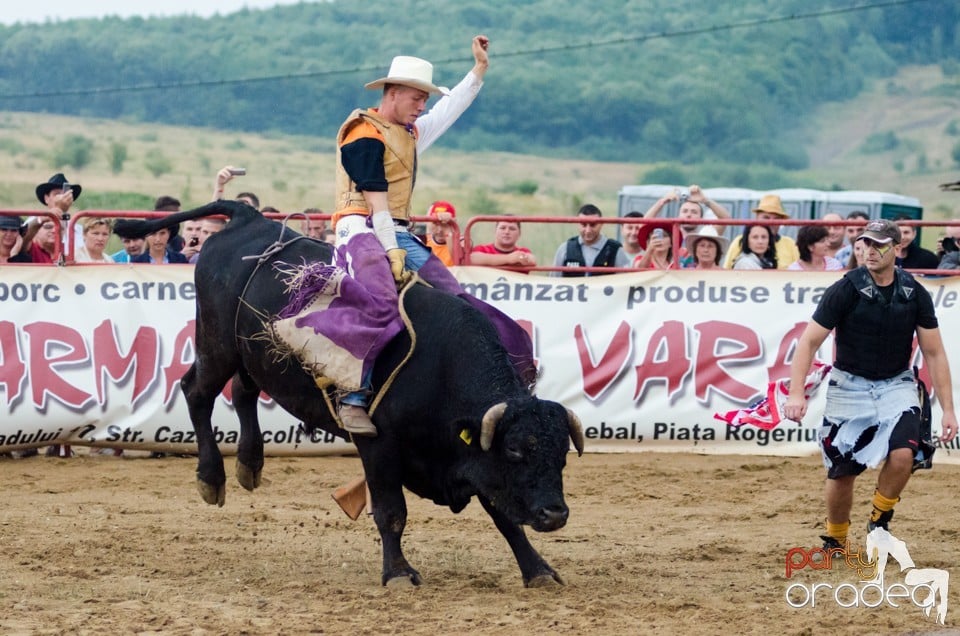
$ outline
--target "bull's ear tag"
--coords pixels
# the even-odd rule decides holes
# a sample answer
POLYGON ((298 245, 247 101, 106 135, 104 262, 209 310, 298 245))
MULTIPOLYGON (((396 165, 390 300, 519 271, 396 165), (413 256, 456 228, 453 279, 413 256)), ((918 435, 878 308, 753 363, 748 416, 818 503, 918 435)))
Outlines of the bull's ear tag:
POLYGON ((464 442, 464 443, 468 445, 472 444, 472 435, 469 429, 463 428, 459 436, 464 442))

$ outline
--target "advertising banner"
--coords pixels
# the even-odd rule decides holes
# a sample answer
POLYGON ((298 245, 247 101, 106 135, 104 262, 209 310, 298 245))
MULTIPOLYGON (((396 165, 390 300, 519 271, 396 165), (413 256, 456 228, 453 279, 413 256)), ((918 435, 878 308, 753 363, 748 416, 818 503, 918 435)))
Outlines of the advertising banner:
MULTIPOLYGON (((545 277, 477 267, 453 269, 465 290, 507 312, 531 332, 540 373, 538 396, 558 401, 575 411, 583 422, 589 452, 677 451, 795 455, 814 453, 825 390, 816 393, 803 424, 784 422, 769 432, 752 426, 730 427, 713 415, 747 407, 766 395, 768 383, 788 376, 795 342, 824 290, 840 273, 651 271, 582 278, 545 277)), ((0 450, 58 443, 183 452, 194 450, 193 432, 178 381, 194 360, 195 294, 192 266, 117 265, 113 266, 7 266, 0 277, 0 409, 0 450)), ((351 445, 324 433, 311 440, 296 420, 263 395, 259 410, 268 455, 349 453, 351 445)), ((948 335, 959 330, 960 277, 923 280, 934 299, 956 382, 960 345, 948 335)), ((213 421, 224 453, 234 452, 239 428, 226 390, 215 406, 213 421)), ((824 363, 831 361, 832 339, 819 352, 824 363)), ((949 460, 952 448, 940 448, 936 460, 949 460)), ((939 407, 934 400, 934 432, 938 431, 939 407)), ((926 378, 921 356, 916 360, 926 378)))

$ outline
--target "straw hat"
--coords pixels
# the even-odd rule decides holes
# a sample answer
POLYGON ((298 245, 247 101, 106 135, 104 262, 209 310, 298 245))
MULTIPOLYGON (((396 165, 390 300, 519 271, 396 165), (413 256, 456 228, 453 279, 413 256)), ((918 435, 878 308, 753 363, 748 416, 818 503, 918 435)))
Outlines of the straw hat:
POLYGON ((753 213, 757 214, 762 212, 772 214, 782 218, 789 218, 790 216, 783 208, 781 200, 778 195, 769 194, 762 197, 757 207, 752 210, 753 213))
POLYGON ((433 84, 433 65, 429 62, 420 58, 408 56, 397 56, 393 59, 387 76, 366 84, 364 88, 371 89, 380 88, 388 84, 395 84, 412 87, 433 94, 449 95, 450 91, 445 87, 438 87, 433 84))

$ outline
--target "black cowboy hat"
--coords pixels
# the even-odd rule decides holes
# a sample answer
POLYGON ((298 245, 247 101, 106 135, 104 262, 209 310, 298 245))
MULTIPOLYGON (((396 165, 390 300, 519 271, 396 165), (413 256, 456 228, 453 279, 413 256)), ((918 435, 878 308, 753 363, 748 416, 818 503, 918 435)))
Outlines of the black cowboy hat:
POLYGON ((21 235, 24 235, 26 227, 22 225, 22 218, 18 216, 0 216, 0 229, 17 230, 21 235))
MULTIPOLYGON (((161 229, 162 225, 157 219, 121 219, 115 221, 113 227, 113 232, 122 238, 131 239, 138 239, 145 238, 148 234, 161 229)), ((179 224, 174 224, 170 226, 166 226, 170 231, 170 242, 179 235, 179 224)))
POLYGON ((46 205, 45 197, 53 190, 62 190, 64 185, 69 185, 72 192, 74 200, 78 199, 83 188, 78 184, 69 184, 63 173, 57 173, 50 178, 46 183, 39 184, 36 188, 36 195, 41 204, 46 205))

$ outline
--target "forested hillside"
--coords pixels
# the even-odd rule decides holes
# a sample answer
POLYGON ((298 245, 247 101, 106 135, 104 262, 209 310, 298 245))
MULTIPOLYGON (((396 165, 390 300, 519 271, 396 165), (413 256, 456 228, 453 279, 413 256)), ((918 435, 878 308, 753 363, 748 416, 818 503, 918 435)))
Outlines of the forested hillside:
POLYGON ((795 169, 807 166, 805 118, 818 104, 855 97, 871 79, 888 76, 907 63, 937 63, 945 70, 942 92, 960 92, 960 3, 950 0, 887 2, 878 8, 845 12, 835 10, 854 4, 845 0, 597 0, 580 4, 549 0, 396 0, 387 12, 382 5, 332 0, 210 18, 175 18, 78 20, 0 28, 0 111, 25 110, 264 132, 277 131, 331 137, 345 114, 358 105, 372 105, 378 97, 361 86, 383 74, 393 54, 415 54, 435 61, 437 83, 453 85, 470 66, 469 38, 478 31, 490 35, 492 66, 481 98, 444 142, 449 147, 611 160, 752 163, 795 169))

